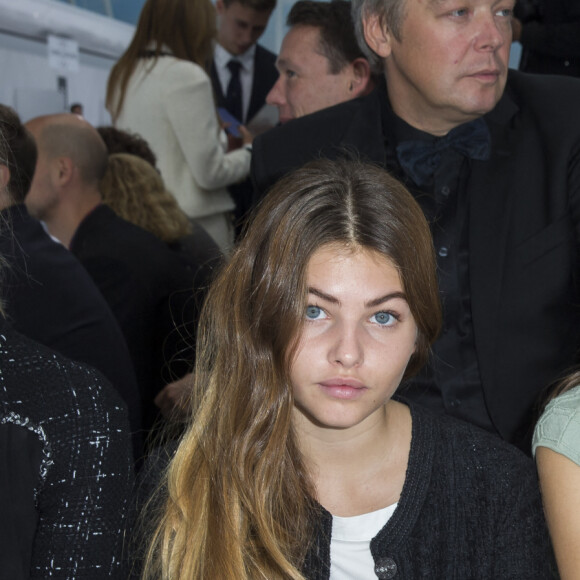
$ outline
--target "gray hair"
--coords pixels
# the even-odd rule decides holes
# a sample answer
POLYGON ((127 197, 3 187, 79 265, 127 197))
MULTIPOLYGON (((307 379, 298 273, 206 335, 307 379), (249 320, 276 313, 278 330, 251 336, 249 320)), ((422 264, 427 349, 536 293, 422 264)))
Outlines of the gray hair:
POLYGON ((352 17, 354 24, 356 37, 361 49, 369 61, 374 72, 379 73, 383 73, 383 67, 382 60, 368 45, 365 39, 363 21, 371 15, 378 15, 381 23, 387 25, 396 39, 400 41, 402 24, 405 17, 406 0, 351 0, 351 6, 352 17))

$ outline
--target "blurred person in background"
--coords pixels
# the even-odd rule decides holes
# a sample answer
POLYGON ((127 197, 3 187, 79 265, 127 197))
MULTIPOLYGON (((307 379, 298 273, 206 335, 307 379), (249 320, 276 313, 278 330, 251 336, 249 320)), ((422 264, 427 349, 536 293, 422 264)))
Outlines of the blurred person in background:
MULTIPOLYGON (((131 530, 133 467, 127 410, 118 394, 100 373, 85 365, 74 362, 20 334, 11 328, 0 309, 0 576, 14 580, 34 578, 127 578, 123 564, 124 542, 131 530)), ((8 147, 8 141, 0 127, 0 174, 3 194, 10 177, 14 157, 8 147)), ((22 183, 13 173, 16 183, 22 183)), ((24 181, 30 177, 21 174, 24 181)))
POLYGON ((267 102, 278 107, 281 123, 366 94, 374 87, 369 62, 358 45, 350 11, 350 2, 343 0, 334 0, 330 2, 307 0, 300 0, 292 6, 287 18, 287 24, 290 28, 283 40, 277 63, 279 78, 267 96, 267 102))
POLYGON ((224 252, 228 252, 233 244, 234 233, 232 219, 234 203, 226 187, 241 180, 249 175, 252 135, 241 126, 244 146, 227 153, 228 141, 218 119, 208 71, 211 62, 216 34, 216 12, 210 0, 146 0, 131 44, 111 71, 107 89, 107 106, 116 127, 139 133, 149 144, 157 157, 159 168, 168 188, 176 197, 180 206, 190 219, 196 219, 208 232, 224 252))
POLYGON ((157 409, 153 403, 154 397, 164 385, 180 376, 184 362, 191 364, 191 347, 189 339, 195 308, 191 272, 169 248, 152 234, 117 216, 103 201, 99 186, 108 165, 108 152, 96 129, 80 117, 70 114, 37 117, 27 122, 26 126, 36 140, 38 156, 33 180, 25 202, 30 215, 44 222, 49 232, 66 246, 83 265, 111 308, 125 337, 137 376, 141 399, 141 413, 144 429, 151 430, 157 417, 157 409))

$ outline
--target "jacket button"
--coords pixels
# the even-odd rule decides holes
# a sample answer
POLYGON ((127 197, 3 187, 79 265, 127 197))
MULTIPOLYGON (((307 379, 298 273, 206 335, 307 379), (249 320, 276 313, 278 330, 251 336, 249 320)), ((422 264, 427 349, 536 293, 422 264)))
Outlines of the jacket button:
POLYGON ((377 576, 380 580, 388 580, 394 578, 397 572, 397 566, 395 562, 392 558, 386 557, 378 560, 375 566, 375 572, 377 576))

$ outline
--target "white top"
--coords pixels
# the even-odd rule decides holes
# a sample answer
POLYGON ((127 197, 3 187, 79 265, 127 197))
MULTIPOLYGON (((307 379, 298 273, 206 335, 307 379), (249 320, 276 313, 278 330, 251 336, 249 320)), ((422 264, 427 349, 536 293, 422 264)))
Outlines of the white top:
POLYGON ((567 457, 580 466, 580 386, 576 386, 553 399, 546 407, 535 428, 532 444, 532 451, 534 455, 538 446, 546 447, 567 457))
POLYGON ((330 580, 378 580, 374 570, 375 564, 370 549, 370 541, 376 536, 389 520, 397 507, 396 503, 390 506, 373 512, 351 517, 343 517, 333 516, 330 555, 331 566, 330 575, 330 580))
POLYGON ((222 90, 224 97, 227 93, 227 89, 231 76, 231 72, 227 66, 229 61, 233 59, 239 61, 241 65, 240 72, 240 80, 242 88, 242 101, 243 119, 238 120, 245 124, 246 121, 252 93, 256 45, 252 45, 245 53, 236 56, 231 54, 218 43, 216 43, 214 54, 214 62, 217 74, 222 90))
POLYGON ((227 137, 219 125, 212 92, 211 81, 203 69, 194 63, 169 56, 163 56, 156 59, 141 59, 129 81, 122 110, 116 122, 118 128, 140 134, 149 144, 157 157, 158 165, 168 190, 174 194, 181 208, 189 217, 203 217, 226 212, 234 209, 234 203, 227 190, 227 186, 242 180, 249 174, 251 155, 244 147, 227 154, 227 137))

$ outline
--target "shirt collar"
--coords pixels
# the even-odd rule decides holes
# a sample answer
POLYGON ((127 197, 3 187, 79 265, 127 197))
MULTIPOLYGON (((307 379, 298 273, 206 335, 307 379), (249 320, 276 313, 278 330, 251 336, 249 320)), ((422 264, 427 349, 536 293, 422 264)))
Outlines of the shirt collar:
POLYGON ((242 67, 245 71, 252 72, 254 65, 254 59, 256 48, 255 44, 250 47, 246 52, 240 55, 232 55, 218 43, 215 44, 214 61, 217 68, 226 68, 228 63, 232 59, 238 60, 241 63, 242 67))

